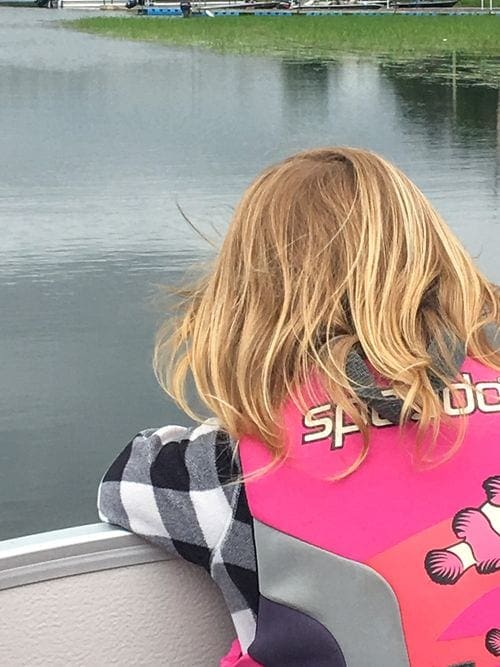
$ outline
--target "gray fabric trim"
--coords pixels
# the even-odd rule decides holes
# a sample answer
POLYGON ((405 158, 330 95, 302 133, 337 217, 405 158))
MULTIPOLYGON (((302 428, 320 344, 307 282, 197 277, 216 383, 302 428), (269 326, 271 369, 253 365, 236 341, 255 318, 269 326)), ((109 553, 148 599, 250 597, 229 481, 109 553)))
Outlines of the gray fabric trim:
POLYGON ((379 415, 395 424, 399 423, 402 406, 402 402, 399 398, 391 397, 385 397, 377 386, 373 377, 366 363, 357 352, 350 352, 347 358, 346 365, 346 372, 353 390, 362 401, 364 403, 375 409, 379 415))
MULTIPOLYGON (((451 366, 448 366, 446 362, 442 357, 435 341, 432 341, 428 348, 428 352, 432 359, 435 366, 440 372, 451 380, 455 378, 459 371, 466 357, 466 352, 464 344, 456 339, 451 333, 446 332, 444 336, 444 340, 451 353, 450 356, 451 366)), ((430 375, 431 383, 436 392, 444 389, 444 385, 441 379, 432 374, 430 375)))
POLYGON ((367 566, 341 557, 285 534, 255 520, 254 525, 260 593, 272 601, 300 610, 323 624, 337 640, 349 667, 408 667, 409 663, 406 650, 397 599, 389 584, 376 572, 367 566))
MULTIPOLYGON (((353 350, 347 355, 346 372, 353 390, 362 401, 375 410, 381 417, 390 421, 394 424, 399 424, 403 405, 403 401, 397 397, 384 396, 381 389, 377 386, 374 377, 361 353, 353 350)), ((451 352, 451 367, 447 365, 440 355, 437 344, 433 340, 429 346, 428 352, 432 359, 435 367, 444 375, 452 379, 457 375, 466 357, 466 351, 464 345, 450 334, 445 332, 445 341, 451 352)), ((440 378, 431 373, 430 378, 433 389, 437 392, 441 391, 446 387, 440 378)))
POLYGON ((495 350, 500 351, 500 328, 493 324, 485 326, 485 330, 486 336, 488 340, 491 345, 495 350))

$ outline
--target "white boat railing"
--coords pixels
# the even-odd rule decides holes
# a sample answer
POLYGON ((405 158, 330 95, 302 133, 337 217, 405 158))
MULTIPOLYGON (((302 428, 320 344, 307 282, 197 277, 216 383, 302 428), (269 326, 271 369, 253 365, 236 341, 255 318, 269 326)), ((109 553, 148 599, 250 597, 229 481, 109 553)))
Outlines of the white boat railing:
POLYGON ((101 523, 60 530, 13 539, 0 542, 0 590, 71 575, 130 565, 149 563, 169 559, 168 554, 150 545, 140 538, 128 532, 106 524, 101 523))

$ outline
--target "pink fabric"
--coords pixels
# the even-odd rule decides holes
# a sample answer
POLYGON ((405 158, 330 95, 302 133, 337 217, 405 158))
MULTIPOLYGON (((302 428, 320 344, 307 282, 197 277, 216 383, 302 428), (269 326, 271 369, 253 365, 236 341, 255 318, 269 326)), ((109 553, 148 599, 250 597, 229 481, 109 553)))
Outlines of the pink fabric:
MULTIPOLYGON (((340 472, 355 460, 361 448, 361 437, 356 433, 346 436, 346 444, 342 449, 332 450, 330 440, 301 445, 302 416, 296 406, 290 403, 285 410, 285 422, 289 435, 289 458, 286 464, 256 481, 251 480, 246 483, 247 495, 255 516, 272 527, 278 521, 282 530, 290 534, 300 533, 302 538, 321 547, 334 550, 349 558, 366 558, 421 530, 455 514, 461 507, 461 498, 472 497, 484 502, 484 492, 481 488, 484 478, 500 471, 500 444, 494 446, 499 440, 500 412, 485 414, 477 410, 470 415, 466 440, 458 454, 445 464, 421 474, 416 472, 409 455, 416 426, 408 427, 401 442, 396 427, 373 428, 370 450, 367 460, 353 476, 333 484, 328 478, 340 472), (418 498, 430 499, 423 514, 418 498), (331 512, 332 522, 326 520, 325 512, 331 512), (308 512, 303 510, 306 497, 308 512), (444 485, 450 490, 446 493, 442 492, 444 485), (439 503, 432 502, 432 498, 439 498, 439 503), (395 499, 391 505, 388 498, 395 499)), ((243 438, 239 444, 245 474, 258 470, 272 461, 270 455, 262 443, 252 438, 243 438)), ((475 381, 495 379, 498 373, 468 359, 462 370, 471 374, 475 381)), ((455 436, 455 429, 443 428, 438 450, 442 451, 455 436)))
MULTIPOLYGON (((361 435, 349 427, 349 420, 328 406, 328 400, 318 387, 307 397, 309 406, 325 405, 319 416, 336 421, 337 436, 342 428, 345 438, 328 438, 303 444, 303 436, 315 431, 306 428, 300 410, 291 402, 284 408, 288 457, 283 465, 260 477, 245 482, 251 515, 268 525, 339 555, 374 566, 389 582, 399 598, 407 642, 413 666, 439 667, 463 661, 464 643, 454 650, 449 642, 437 648, 438 639, 454 619, 477 598, 500 584, 500 574, 494 567, 500 556, 500 537, 492 529, 486 530, 487 518, 479 511, 488 500, 483 483, 493 476, 500 476, 500 373, 467 358, 461 372, 485 390, 484 398, 479 398, 463 384, 461 393, 469 411, 465 439, 458 452, 448 461, 432 469, 419 470, 411 460, 416 425, 406 426, 400 437, 398 428, 375 419, 368 458, 354 474, 340 482, 329 479, 342 472, 357 458, 362 446, 361 435), (467 508, 478 514, 480 521, 469 525, 472 554, 477 541, 478 556, 494 563, 490 575, 479 575, 481 564, 465 563, 462 576, 439 584, 429 556, 454 559, 453 547, 467 536, 457 536, 453 530, 453 516, 467 508), (428 621, 427 609, 436 609, 436 600, 440 600, 433 623, 428 621), (430 559, 424 568, 426 553, 430 559)), ((272 460, 263 444, 252 438, 243 438, 240 443, 240 453, 245 476, 264 467, 272 460)), ((453 418, 441 428, 436 455, 443 454, 456 439, 458 418, 453 418)), ((484 637, 471 639, 470 648, 481 666, 497 665, 486 652, 484 637)), ((492 627, 500 627, 500 602, 496 600, 490 611, 492 627)))
POLYGON ((500 608, 500 589, 496 589, 488 593, 481 597, 463 612, 446 630, 439 639, 446 640, 460 639, 477 635, 485 635, 491 628, 491 609, 496 609, 500 608))
POLYGON ((247 654, 243 654, 239 641, 235 640, 231 646, 229 653, 221 659, 220 667, 263 667, 262 665, 254 660, 247 654))

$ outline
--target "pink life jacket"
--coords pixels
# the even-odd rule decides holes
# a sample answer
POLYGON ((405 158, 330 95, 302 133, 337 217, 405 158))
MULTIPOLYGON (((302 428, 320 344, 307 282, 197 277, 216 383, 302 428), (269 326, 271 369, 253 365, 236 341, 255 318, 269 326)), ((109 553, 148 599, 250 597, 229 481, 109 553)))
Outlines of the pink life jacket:
MULTIPOLYGON (((283 464, 244 483, 254 526, 260 598, 256 637, 246 654, 227 663, 241 667, 252 665, 326 667, 492 667, 500 665, 500 382, 499 373, 468 357, 461 368, 464 382, 457 385, 467 417, 465 438, 458 452, 437 467, 421 469, 412 462, 416 427, 415 423, 400 429, 373 411, 370 448, 366 460, 352 475, 340 481, 330 481, 357 459, 362 445, 361 435, 338 406, 331 405, 327 398, 317 401, 320 390, 316 388, 306 416, 290 401, 284 411, 288 457, 283 464)), ((246 477, 272 462, 267 448, 257 440, 246 436, 240 442, 241 466, 246 477)), ((456 438, 458 417, 441 427, 435 457, 447 451, 456 438)), ((444 410, 453 418, 460 413, 448 390, 443 391, 444 410)))

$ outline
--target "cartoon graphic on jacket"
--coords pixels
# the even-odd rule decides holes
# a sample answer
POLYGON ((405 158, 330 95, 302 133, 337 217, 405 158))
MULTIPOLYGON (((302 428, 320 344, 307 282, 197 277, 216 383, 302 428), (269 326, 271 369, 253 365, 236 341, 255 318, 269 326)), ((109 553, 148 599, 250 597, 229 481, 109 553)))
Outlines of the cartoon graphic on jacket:
POLYGON ((500 570, 500 475, 486 479, 482 485, 486 493, 487 502, 476 508, 466 508, 459 511, 453 519, 452 528, 459 542, 443 549, 433 550, 427 554, 425 563, 427 572, 432 580, 441 584, 455 584, 469 568, 474 566, 479 574, 489 574, 500 570))
MULTIPOLYGON (((138 533, 158 545, 206 568, 222 591, 232 616, 238 638, 220 665, 224 667, 284 667, 367 667, 498 667, 500 652, 500 379, 494 371, 468 357, 461 365, 462 382, 457 385, 467 417, 465 439, 455 455, 437 467, 418 468, 412 461, 415 423, 399 431, 390 412, 398 406, 390 397, 379 412, 372 404, 372 435, 368 457, 355 473, 339 482, 330 480, 357 459, 363 440, 346 416, 315 390, 306 416, 291 400, 283 410, 287 441, 287 460, 262 475, 252 476, 270 463, 271 457, 264 445, 254 438, 243 437, 233 461, 234 442, 212 422, 193 429, 174 427, 144 431, 133 440, 112 465, 99 487, 100 518, 138 533), (246 481, 226 484, 242 475, 246 481)), ((442 425, 436 455, 445 452, 456 437, 459 409, 448 392, 442 399, 451 421, 442 425)))
MULTIPOLYGON (((432 550, 426 555, 425 566, 429 577, 436 583, 446 585, 455 585, 469 568, 475 567, 477 574, 491 574, 500 570, 500 474, 486 479, 482 485, 486 493, 487 502, 476 508, 466 508, 459 511, 453 519, 452 528, 459 542, 441 549, 432 550)), ((493 628, 485 634, 485 644, 488 651, 496 657, 500 657, 500 630, 493 628)))

